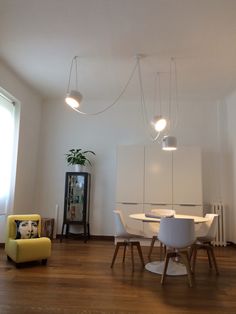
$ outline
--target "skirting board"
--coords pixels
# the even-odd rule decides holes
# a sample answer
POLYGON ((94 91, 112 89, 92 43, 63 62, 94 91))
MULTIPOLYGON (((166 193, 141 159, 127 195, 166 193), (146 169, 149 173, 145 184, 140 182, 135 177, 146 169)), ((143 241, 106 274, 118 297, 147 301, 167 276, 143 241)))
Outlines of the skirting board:
MULTIPOLYGON (((98 235, 90 235, 90 240, 99 240, 110 241, 114 241, 114 236, 110 236, 98 235)), ((57 234, 56 238, 59 239, 61 238, 61 235, 59 234, 57 234)), ((83 239, 83 236, 81 236, 81 239, 83 239)), ((65 238, 65 236, 62 237, 65 238)))

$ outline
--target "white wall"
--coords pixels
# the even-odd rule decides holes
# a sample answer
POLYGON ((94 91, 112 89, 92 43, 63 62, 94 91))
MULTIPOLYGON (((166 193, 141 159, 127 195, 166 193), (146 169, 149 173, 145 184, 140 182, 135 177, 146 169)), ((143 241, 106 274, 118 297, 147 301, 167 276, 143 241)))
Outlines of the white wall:
MULTIPOLYGON (((74 148, 90 149, 96 152, 96 156, 93 160, 92 175, 91 232, 94 235, 113 235, 113 218, 112 214, 115 204, 116 160, 116 146, 122 144, 150 143, 143 127, 141 113, 138 99, 133 103, 123 100, 115 107, 99 116, 89 117, 80 115, 65 106, 62 99, 44 103, 43 109, 41 145, 39 171, 40 169, 38 200, 42 215, 54 216, 56 204, 59 204, 59 222, 57 232, 60 234, 63 214, 65 172, 71 169, 66 165, 65 154, 69 149, 74 148)), ((218 175, 217 168, 217 140, 216 136, 217 128, 217 108, 214 104, 206 102, 187 102, 180 105, 178 125, 175 132, 178 138, 178 145, 187 146, 201 146, 203 151, 204 202, 210 202, 218 197, 219 187, 216 179, 218 175)), ((95 108, 100 108, 105 105, 95 102, 91 104, 95 108)))
MULTIPOLYGON (((15 197, 13 207, 13 213, 28 213, 37 211, 37 205, 35 202, 35 187, 37 166, 38 158, 39 140, 41 117, 41 99, 35 92, 17 77, 18 76, 14 73, 1 62, 0 63, 0 86, 6 90, 20 102, 20 118, 19 135, 18 152, 17 167, 16 180, 15 197)), ((4 242, 4 234, 5 216, 1 216, 0 223, 0 242, 4 242)))
POLYGON ((220 103, 222 122, 222 129, 226 131, 224 146, 222 146, 223 156, 223 161, 222 165, 223 169, 222 174, 222 200, 226 203, 227 207, 228 232, 229 234, 228 239, 236 243, 236 185, 236 125, 235 121, 236 113, 236 108, 235 104, 236 100, 236 91, 220 103))
MULTIPOLYGON (((10 70, 0 62, 0 85, 21 102, 21 113, 19 143, 14 209, 15 213, 40 212, 44 216, 54 217, 56 204, 59 204, 59 222, 57 232, 60 234, 63 212, 65 172, 72 169, 66 165, 65 154, 70 148, 75 147, 94 150, 97 156, 93 158, 92 177, 91 234, 113 235, 113 221, 112 212, 115 202, 116 162, 116 146, 122 144, 139 144, 151 143, 144 130, 138 98, 131 103, 124 98, 115 107, 101 115, 93 117, 87 117, 81 116, 65 106, 62 99, 51 101, 44 104, 41 118, 41 100, 39 96, 10 70)), ((177 128, 174 132, 178 139, 178 146, 201 146, 203 151, 203 193, 205 202, 223 200, 228 206, 228 216, 227 227, 229 240, 236 242, 235 224, 236 220, 236 203, 235 194, 236 161, 235 157, 236 137, 236 127, 234 123, 236 92, 218 105, 207 102, 190 102, 180 103, 179 120, 177 128)), ((5 217, 0 217, 0 242, 3 242, 5 217)), ((95 108, 101 108, 107 104, 96 102, 89 104, 95 108)))

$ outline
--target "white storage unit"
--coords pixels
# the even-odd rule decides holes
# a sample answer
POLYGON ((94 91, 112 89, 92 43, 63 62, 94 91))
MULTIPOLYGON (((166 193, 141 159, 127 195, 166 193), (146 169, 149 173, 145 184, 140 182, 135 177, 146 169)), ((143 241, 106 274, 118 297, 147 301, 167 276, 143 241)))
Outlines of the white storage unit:
POLYGON ((145 233, 151 234, 151 229, 148 223, 143 223, 130 219, 129 215, 133 213, 144 212, 154 208, 166 208, 175 209, 178 214, 203 215, 202 196, 202 182, 201 153, 200 149, 191 147, 183 148, 179 148, 174 153, 162 151, 158 144, 146 146, 141 145, 125 146, 120 146, 117 151, 117 173, 116 206, 121 209, 125 217, 127 224, 131 227, 144 229, 145 233))
POLYGON ((186 147, 184 148, 178 148, 173 154, 173 204, 183 204, 202 205, 202 173, 201 156, 201 152, 199 148, 193 147, 186 147))
POLYGON ((168 154, 167 152, 163 151, 159 145, 150 145, 145 147, 145 170, 144 199, 144 203, 150 204, 154 204, 158 206, 169 204, 172 204, 172 153, 168 154))
POLYGON ((199 216, 203 216, 203 206, 201 205, 190 205, 184 204, 186 205, 173 205, 173 208, 176 212, 176 214, 188 215, 199 216))

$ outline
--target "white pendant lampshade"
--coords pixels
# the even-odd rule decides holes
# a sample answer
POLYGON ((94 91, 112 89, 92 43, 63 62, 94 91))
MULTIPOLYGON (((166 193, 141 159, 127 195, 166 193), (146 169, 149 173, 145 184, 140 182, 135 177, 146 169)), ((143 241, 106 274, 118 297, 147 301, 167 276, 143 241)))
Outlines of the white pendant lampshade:
POLYGON ((152 122, 152 123, 154 127, 157 132, 160 132, 164 130, 167 124, 167 122, 165 118, 163 118, 160 114, 159 116, 155 116, 152 122))
POLYGON ((80 92, 79 94, 79 92, 75 90, 71 90, 66 96, 65 101, 70 107, 74 108, 78 108, 80 105, 81 100, 82 102, 82 96, 80 92))
POLYGON ((176 137, 167 135, 163 137, 162 142, 162 149, 168 151, 172 151, 177 149, 177 141, 176 137))

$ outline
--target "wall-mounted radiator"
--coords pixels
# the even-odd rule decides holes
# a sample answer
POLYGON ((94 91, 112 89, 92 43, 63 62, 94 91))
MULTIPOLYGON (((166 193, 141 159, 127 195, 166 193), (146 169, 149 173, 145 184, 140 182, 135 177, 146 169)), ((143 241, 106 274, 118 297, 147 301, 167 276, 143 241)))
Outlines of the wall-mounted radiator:
POLYGON ((216 246, 226 246, 227 244, 226 240, 225 219, 225 206, 221 203, 215 203, 211 205, 212 209, 212 213, 218 214, 218 225, 216 237, 215 241, 213 241, 213 245, 216 246))

